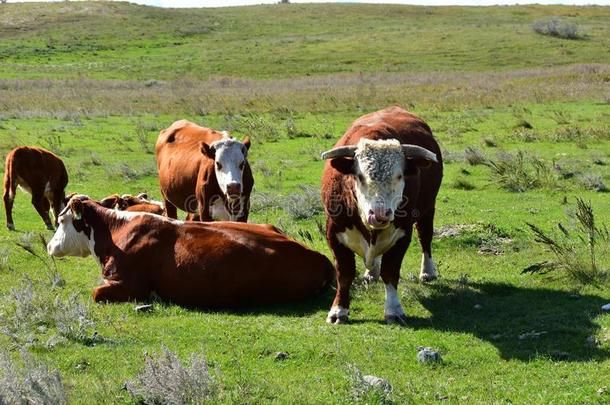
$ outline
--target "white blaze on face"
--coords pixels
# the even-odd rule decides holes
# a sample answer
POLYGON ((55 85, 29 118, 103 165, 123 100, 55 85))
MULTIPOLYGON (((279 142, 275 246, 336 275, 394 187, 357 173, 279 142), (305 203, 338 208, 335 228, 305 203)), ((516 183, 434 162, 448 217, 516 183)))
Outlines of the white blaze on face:
POLYGON ((92 228, 89 238, 84 232, 78 232, 75 228, 73 223, 74 219, 74 213, 69 209, 64 209, 61 213, 58 221, 59 225, 52 238, 47 245, 47 250, 49 255, 57 257, 72 256, 86 257, 90 254, 93 247, 93 232, 92 228))
POLYGON ((218 140, 210 145, 214 150, 215 170, 216 177, 222 193, 230 197, 239 197, 243 190, 243 172, 247 155, 247 149, 244 144, 232 138, 218 140))
POLYGON ((398 140, 371 140, 362 138, 359 143, 354 157, 355 161, 355 190, 361 219, 369 228, 382 229, 386 227, 393 221, 395 212, 402 200, 403 191, 405 184, 404 176, 405 160, 404 152, 398 140))

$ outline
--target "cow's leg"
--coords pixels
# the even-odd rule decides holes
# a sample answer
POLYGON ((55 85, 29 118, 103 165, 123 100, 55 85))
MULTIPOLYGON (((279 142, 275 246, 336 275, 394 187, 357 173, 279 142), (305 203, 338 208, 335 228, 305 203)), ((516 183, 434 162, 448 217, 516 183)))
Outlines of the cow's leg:
POLYGON ((39 215, 43 220, 48 230, 55 230, 50 219, 49 214, 50 205, 48 200, 43 193, 33 192, 31 201, 39 215))
POLYGON ((340 243, 334 235, 329 233, 329 243, 336 262, 336 275, 337 289, 335 298, 327 317, 327 322, 337 324, 348 322, 350 299, 350 288, 356 274, 355 267, 355 259, 354 254, 351 250, 340 243))
POLYGON ((169 200, 165 199, 164 198, 164 203, 166 214, 168 218, 177 219, 177 207, 170 202, 169 200))
POLYGON ((419 239, 422 249, 422 257, 420 275, 419 277, 422 282, 427 282, 435 280, 438 276, 436 266, 432 259, 431 250, 431 243, 433 235, 433 230, 434 208, 430 213, 420 219, 416 224, 419 239))
POLYGON ((146 301, 150 296, 151 291, 146 288, 135 283, 126 283, 122 281, 104 280, 104 284, 94 289, 93 294, 93 298, 95 302, 116 302, 139 301, 146 301))
POLYGON ((410 243, 412 234, 412 229, 410 226, 406 231, 405 236, 398 240, 394 246, 383 255, 381 266, 381 277, 385 285, 386 295, 384 313, 386 324, 397 323, 402 325, 406 324, 407 318, 401 305, 397 289, 400 276, 400 269, 402 261, 410 243))
POLYGON ((65 193, 56 191, 52 194, 52 198, 51 202, 54 218, 54 223, 57 228, 58 225, 58 217, 62 210, 64 206, 64 194, 65 193))
POLYGON ((3 200, 5 208, 7 224, 7 228, 10 230, 15 230, 12 214, 13 204, 14 201, 16 188, 14 184, 10 184, 10 181, 9 184, 5 184, 4 192, 3 196, 3 200))
POLYGON ((364 275, 363 276, 364 281, 368 284, 379 281, 378 280, 380 275, 381 261, 381 256, 376 258, 375 257, 373 264, 371 268, 367 268, 364 275))

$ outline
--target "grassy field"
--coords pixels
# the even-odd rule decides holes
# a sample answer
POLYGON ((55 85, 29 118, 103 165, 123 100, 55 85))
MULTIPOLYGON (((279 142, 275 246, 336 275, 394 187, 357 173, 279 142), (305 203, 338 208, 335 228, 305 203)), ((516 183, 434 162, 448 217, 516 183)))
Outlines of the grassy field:
MULTIPOLYGON (((192 354, 205 355, 216 382, 212 402, 239 403, 428 403, 438 401, 481 403, 609 403, 610 315, 600 311, 610 300, 608 284, 582 286, 567 278, 520 274, 530 264, 553 258, 534 239, 526 221, 556 235, 558 221, 572 229, 577 196, 591 202, 598 224, 610 224, 610 152, 610 47, 609 8, 536 6, 470 8, 351 5, 282 5, 193 10, 165 10, 122 3, 73 2, 50 4, 3 4, 0 9, 0 156, 18 145, 41 145, 61 155, 71 176, 68 189, 100 198, 109 194, 145 191, 159 198, 153 147, 158 131, 182 117, 207 126, 231 130, 236 137, 252 136, 250 159, 255 177, 251 222, 274 223, 296 239, 330 255, 318 225, 324 220, 317 194, 322 170, 319 153, 332 146, 348 125, 361 114, 398 103, 425 118, 442 146, 446 173, 439 196, 433 250, 441 278, 424 286, 410 277, 419 272, 420 248, 415 241, 404 259, 399 292, 410 323, 405 327, 383 325, 383 284, 365 285, 360 278, 364 269, 359 260, 350 325, 334 326, 324 322, 334 291, 300 305, 248 309, 236 312, 199 312, 157 303, 149 314, 134 311, 135 304, 95 305, 89 296, 102 277, 93 259, 69 258, 52 262, 42 249, 38 234, 51 238, 23 192, 18 192, 15 207, 16 233, 0 228, 0 347, 11 367, 29 369, 18 358, 22 347, 51 370, 58 370, 69 403, 137 403, 124 386, 145 370, 145 353, 157 359, 164 345, 188 365, 192 354), (531 28, 533 21, 554 16, 576 23, 587 36, 583 40, 567 40, 538 35, 531 28), (429 346, 441 352, 444 362, 430 366, 416 361, 417 346, 429 346), (392 393, 367 388, 357 377, 359 372, 388 379, 392 393), (494 172, 489 162, 518 164, 504 173, 494 172)), ((12 380, 0 370, 0 399, 12 380)), ((610 268, 609 257, 600 257, 601 265, 610 268)))

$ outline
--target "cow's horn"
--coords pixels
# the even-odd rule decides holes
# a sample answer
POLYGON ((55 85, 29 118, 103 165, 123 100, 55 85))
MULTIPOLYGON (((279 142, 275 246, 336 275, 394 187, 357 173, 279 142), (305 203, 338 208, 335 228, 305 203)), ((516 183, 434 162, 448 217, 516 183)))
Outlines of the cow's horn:
POLYGON ((326 151, 321 154, 321 158, 324 160, 329 159, 340 157, 354 157, 357 148, 354 144, 349 146, 342 146, 326 151))
POLYGON ((438 161, 436 154, 424 148, 419 146, 406 144, 402 144, 403 151, 408 158, 420 158, 428 160, 435 162, 439 162, 438 161))

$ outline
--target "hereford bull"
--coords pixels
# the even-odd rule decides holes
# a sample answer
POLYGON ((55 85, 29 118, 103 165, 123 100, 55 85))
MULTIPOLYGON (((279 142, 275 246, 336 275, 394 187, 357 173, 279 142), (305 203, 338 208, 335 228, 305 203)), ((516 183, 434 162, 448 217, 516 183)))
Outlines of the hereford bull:
POLYGON ((398 107, 392 107, 363 116, 356 120, 332 149, 322 154, 322 158, 327 160, 322 177, 322 197, 327 217, 327 240, 336 260, 337 293, 327 318, 328 323, 342 323, 348 320, 350 300, 350 287, 355 277, 354 252, 362 257, 367 268, 366 279, 377 279, 380 274, 386 288, 385 317, 386 322, 404 324, 406 317, 399 300, 397 288, 402 260, 410 243, 414 223, 417 229, 423 252, 420 276, 421 281, 429 281, 437 277, 436 268, 432 259, 431 246, 435 201, 441 182, 443 169, 440 149, 428 125, 420 118, 398 107))
POLYGON ((49 230, 53 230, 54 228, 49 216, 49 211, 51 207, 55 218, 55 223, 57 227, 57 216, 64 206, 65 191, 68 181, 68 175, 64 164, 60 158, 53 153, 42 148, 22 146, 14 149, 8 153, 5 166, 3 199, 6 212, 7 226, 10 231, 15 229, 12 215, 12 211, 17 185, 31 195, 31 202, 49 230))
POLYGON ((153 292, 163 299, 187 307, 210 308, 229 308, 296 301, 304 299, 326 288, 332 280, 333 266, 326 257, 290 239, 271 225, 258 225, 233 222, 215 222, 210 223, 178 221, 152 214, 110 210, 83 196, 74 196, 59 216, 59 227, 46 248, 51 256, 93 256, 102 268, 104 283, 93 291, 93 297, 96 302, 117 302, 148 299, 153 292))
POLYGON ((121 195, 115 194, 108 196, 98 202, 102 205, 107 208, 121 210, 121 211, 146 212, 161 215, 165 212, 163 203, 161 202, 149 199, 147 193, 141 193, 136 196, 125 194, 121 195))
POLYGON ((167 216, 171 218, 177 218, 177 208, 192 214, 198 214, 201 221, 226 220, 246 222, 249 214, 249 198, 254 182, 250 166, 247 159, 250 141, 247 136, 242 143, 232 138, 225 132, 220 132, 199 126, 186 120, 175 121, 169 128, 161 131, 156 143, 156 155, 161 191, 163 195, 167 216))

